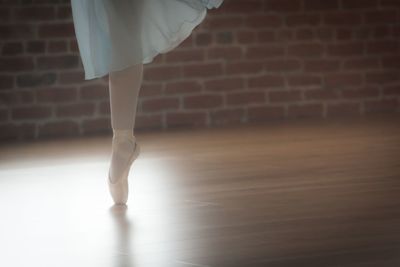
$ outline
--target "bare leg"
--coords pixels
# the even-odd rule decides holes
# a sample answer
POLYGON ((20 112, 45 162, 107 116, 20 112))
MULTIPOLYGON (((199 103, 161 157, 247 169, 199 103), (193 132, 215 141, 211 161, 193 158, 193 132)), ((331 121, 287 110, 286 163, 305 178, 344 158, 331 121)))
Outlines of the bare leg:
POLYGON ((134 127, 139 93, 141 87, 143 71, 143 64, 138 64, 120 71, 110 72, 109 77, 110 107, 111 111, 111 123, 113 131, 112 152, 110 166, 110 180, 114 182, 118 180, 118 179, 129 166, 127 165, 135 147, 134 127))
POLYGON ((111 123, 113 130, 130 130, 134 131, 134 127, 136 114, 138 96, 142 81, 143 69, 143 63, 138 65, 134 65, 121 71, 111 72, 109 75, 109 84, 111 116, 111 123))

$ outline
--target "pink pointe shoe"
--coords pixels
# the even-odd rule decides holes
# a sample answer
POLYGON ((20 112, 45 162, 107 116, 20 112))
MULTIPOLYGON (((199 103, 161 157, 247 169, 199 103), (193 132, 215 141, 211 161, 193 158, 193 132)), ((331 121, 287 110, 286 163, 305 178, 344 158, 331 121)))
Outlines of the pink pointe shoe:
POLYGON ((109 168, 107 183, 108 183, 109 191, 113 200, 115 204, 126 204, 128 197, 129 191, 128 178, 130 170, 130 168, 133 163, 139 155, 140 153, 140 147, 135 138, 134 140, 134 144, 135 144, 134 150, 125 168, 120 177, 118 177, 114 183, 111 179, 110 173, 110 169, 109 168))

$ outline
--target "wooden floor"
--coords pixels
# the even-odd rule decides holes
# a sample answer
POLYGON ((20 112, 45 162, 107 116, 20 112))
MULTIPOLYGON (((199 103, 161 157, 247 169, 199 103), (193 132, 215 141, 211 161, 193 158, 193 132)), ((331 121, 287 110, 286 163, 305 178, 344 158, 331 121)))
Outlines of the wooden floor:
POLYGON ((250 125, 220 129, 180 130, 158 133, 137 132, 137 136, 142 148, 141 154, 132 167, 130 177, 130 195, 127 206, 113 206, 105 184, 111 141, 110 137, 97 137, 14 145, 1 145, 0 150, 0 266, 115 267, 129 266, 146 267, 164 267, 205 266, 222 267, 347 266, 400 266, 400 116, 326 121, 279 122, 262 125, 250 125))

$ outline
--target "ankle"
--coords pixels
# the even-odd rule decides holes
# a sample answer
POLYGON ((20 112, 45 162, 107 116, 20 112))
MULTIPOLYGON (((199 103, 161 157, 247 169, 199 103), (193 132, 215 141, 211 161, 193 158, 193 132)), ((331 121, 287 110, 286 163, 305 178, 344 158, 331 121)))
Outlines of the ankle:
POLYGON ((119 138, 123 138, 134 139, 135 137, 132 130, 124 129, 113 129, 113 139, 119 138))

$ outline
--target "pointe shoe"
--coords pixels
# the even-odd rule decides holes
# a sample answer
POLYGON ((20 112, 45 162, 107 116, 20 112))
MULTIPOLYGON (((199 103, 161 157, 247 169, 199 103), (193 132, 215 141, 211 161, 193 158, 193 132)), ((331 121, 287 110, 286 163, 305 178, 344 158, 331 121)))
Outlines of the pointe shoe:
POLYGON ((116 179, 115 183, 111 181, 110 173, 110 169, 108 172, 108 180, 107 178, 108 183, 109 191, 113 200, 115 204, 126 204, 128 198, 129 190, 128 177, 130 169, 131 166, 140 153, 140 147, 136 140, 135 138, 135 146, 134 150, 122 175, 116 179))

